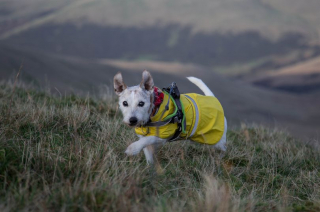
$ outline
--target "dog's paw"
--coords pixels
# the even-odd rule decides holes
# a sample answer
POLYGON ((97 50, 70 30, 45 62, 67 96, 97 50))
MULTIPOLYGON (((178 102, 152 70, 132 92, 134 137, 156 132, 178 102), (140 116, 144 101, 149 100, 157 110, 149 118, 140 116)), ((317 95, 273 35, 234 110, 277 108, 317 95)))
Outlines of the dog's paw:
POLYGON ((142 143, 137 142, 133 142, 135 143, 130 144, 126 150, 125 152, 126 154, 131 156, 133 155, 137 155, 143 148, 144 147, 140 144, 142 143))

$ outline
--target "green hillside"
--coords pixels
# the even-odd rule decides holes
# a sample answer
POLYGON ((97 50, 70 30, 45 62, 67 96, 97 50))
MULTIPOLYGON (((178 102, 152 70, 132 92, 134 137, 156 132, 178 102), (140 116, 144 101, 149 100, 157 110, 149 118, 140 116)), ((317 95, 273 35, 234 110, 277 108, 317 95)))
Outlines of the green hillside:
POLYGON ((244 127, 240 130, 232 130, 228 132, 228 151, 224 157, 220 158, 218 152, 204 145, 195 145, 183 141, 171 143, 160 149, 158 155, 159 165, 148 167, 142 154, 136 157, 127 157, 124 153, 126 146, 136 139, 133 130, 122 124, 121 117, 116 107, 116 100, 108 96, 104 98, 92 97, 82 98, 74 95, 64 96, 53 96, 46 92, 41 92, 16 84, 7 84, 0 85, 0 211, 320 211, 320 149, 313 146, 302 143, 281 132, 259 128, 248 128, 244 127))

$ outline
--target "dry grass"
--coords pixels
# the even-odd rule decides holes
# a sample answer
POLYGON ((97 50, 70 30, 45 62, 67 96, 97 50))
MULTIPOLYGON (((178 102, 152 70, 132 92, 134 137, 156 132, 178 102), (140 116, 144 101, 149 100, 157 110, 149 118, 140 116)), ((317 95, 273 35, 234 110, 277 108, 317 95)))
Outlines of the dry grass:
POLYGON ((159 167, 148 167, 142 154, 136 157, 127 157, 124 153, 126 146, 136 139, 133 131, 122 124, 120 116, 117 112, 115 99, 83 98, 73 95, 61 97, 55 97, 45 92, 40 92, 18 86, 13 93, 13 85, 1 84, 0 92, 0 211, 7 211, 320 211, 320 158, 319 149, 296 141, 286 134, 261 128, 244 128, 240 130, 228 132, 228 152, 221 160, 212 149, 203 145, 194 145, 184 141, 167 144, 158 152, 159 167))

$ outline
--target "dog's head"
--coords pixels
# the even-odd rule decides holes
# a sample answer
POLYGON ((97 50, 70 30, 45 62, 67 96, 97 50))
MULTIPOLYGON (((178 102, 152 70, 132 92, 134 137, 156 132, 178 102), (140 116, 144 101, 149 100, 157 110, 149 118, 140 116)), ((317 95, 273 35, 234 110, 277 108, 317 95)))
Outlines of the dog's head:
POLYGON ((153 103, 153 92, 154 84, 153 79, 150 73, 145 70, 142 74, 142 80, 140 85, 129 87, 126 86, 123 80, 121 73, 116 74, 114 77, 114 88, 116 93, 119 97, 119 106, 122 112, 123 116, 123 121, 130 126, 138 126, 142 125, 148 121, 152 110, 154 106, 153 103))

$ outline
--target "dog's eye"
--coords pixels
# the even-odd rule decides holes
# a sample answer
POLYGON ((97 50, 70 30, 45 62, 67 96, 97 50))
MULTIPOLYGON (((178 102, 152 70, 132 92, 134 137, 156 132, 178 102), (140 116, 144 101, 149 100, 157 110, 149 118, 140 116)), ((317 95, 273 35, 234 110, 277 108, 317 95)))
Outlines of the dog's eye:
POLYGON ((128 105, 127 101, 124 101, 123 104, 123 106, 127 107, 128 105))
POLYGON ((145 103, 141 101, 140 101, 138 105, 139 107, 143 107, 145 103))

